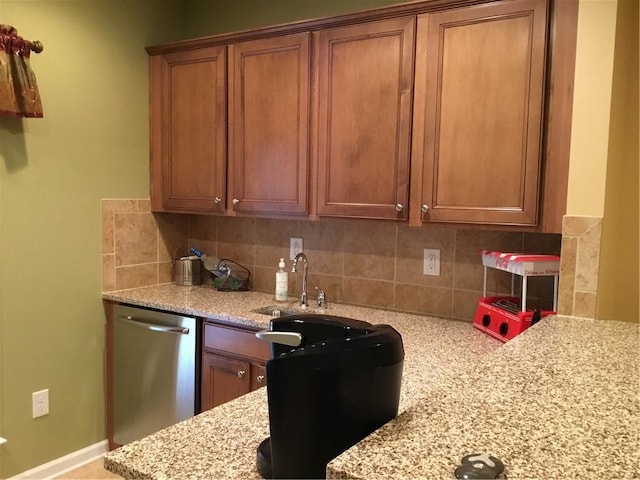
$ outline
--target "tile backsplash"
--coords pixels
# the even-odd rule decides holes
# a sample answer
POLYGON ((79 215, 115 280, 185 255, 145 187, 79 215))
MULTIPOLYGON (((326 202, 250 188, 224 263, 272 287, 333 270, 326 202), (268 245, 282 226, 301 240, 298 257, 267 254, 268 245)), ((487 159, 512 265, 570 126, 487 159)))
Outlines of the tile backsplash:
MULTIPOLYGON (((329 301, 361 305, 471 321, 483 286, 483 271, 479 249, 560 254, 562 236, 558 235, 485 230, 443 225, 429 225, 418 228, 382 221, 330 219, 317 221, 150 213, 149 200, 102 200, 103 228, 103 290, 109 291, 171 282, 172 260, 186 253, 191 245, 210 255, 234 260, 251 270, 251 289, 271 293, 275 288, 275 275, 279 258, 284 257, 289 270, 289 238, 294 236, 303 238, 305 252, 308 258, 308 291, 310 299, 317 297, 313 287, 323 288, 329 301), (440 276, 423 276, 423 248, 435 248, 441 251, 440 276)), ((553 290, 552 277, 529 278, 529 302, 550 309, 553 290)), ((511 275, 488 269, 488 293, 508 293, 511 287, 511 275)), ((302 273, 289 273, 289 294, 293 299, 300 295, 302 273)))
POLYGON ((561 260, 561 272, 559 290, 559 301, 558 312, 565 315, 589 318, 596 318, 596 308, 599 268, 602 227, 602 217, 576 216, 564 216, 563 221, 563 230, 561 260))
POLYGON ((101 203, 102 215, 102 231, 103 292, 172 282, 172 261, 175 257, 175 253, 182 245, 187 246, 188 217, 183 215, 166 214, 159 216, 151 213, 149 200, 129 199, 103 199, 101 203))

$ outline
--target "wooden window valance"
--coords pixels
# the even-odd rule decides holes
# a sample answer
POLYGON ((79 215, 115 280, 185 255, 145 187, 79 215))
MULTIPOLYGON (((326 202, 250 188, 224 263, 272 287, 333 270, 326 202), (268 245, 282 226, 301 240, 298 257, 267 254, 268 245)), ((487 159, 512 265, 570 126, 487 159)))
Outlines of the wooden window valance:
POLYGON ((13 26, 1 24, 0 29, 0 115, 16 117, 34 117, 39 118, 43 116, 42 105, 35 75, 30 64, 30 52, 40 53, 43 49, 42 43, 37 41, 31 42, 17 35, 17 31, 13 26))

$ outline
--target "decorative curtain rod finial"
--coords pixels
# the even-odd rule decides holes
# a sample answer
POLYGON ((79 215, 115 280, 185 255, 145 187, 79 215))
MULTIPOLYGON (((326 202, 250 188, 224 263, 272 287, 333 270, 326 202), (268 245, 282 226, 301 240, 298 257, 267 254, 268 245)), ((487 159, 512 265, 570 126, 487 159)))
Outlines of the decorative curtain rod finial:
POLYGON ((32 42, 31 43, 31 49, 34 53, 38 54, 42 52, 44 48, 43 44, 39 41, 34 41, 32 42))

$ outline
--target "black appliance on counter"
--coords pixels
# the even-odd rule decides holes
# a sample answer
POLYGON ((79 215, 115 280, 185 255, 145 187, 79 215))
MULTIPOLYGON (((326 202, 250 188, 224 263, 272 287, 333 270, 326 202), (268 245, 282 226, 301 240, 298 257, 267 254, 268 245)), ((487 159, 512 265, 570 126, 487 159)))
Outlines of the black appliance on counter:
POLYGON ((331 460, 395 417, 398 410, 404 354, 402 339, 399 333, 388 325, 375 325, 352 319, 327 315, 302 314, 275 318, 270 321, 270 329, 256 333, 257 337, 271 342, 272 358, 266 363, 270 434, 257 448, 257 467, 263 478, 326 478, 326 465, 331 460))

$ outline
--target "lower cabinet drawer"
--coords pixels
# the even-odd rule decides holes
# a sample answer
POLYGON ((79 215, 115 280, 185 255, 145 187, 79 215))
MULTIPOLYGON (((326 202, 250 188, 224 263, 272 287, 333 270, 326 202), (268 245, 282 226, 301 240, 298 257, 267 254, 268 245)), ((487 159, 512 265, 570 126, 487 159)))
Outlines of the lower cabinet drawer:
POLYGON ((204 349, 209 349, 227 352, 240 356, 253 358, 265 361, 270 358, 270 351, 269 344, 255 337, 254 332, 225 326, 205 323, 204 328, 203 343, 204 349))

